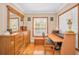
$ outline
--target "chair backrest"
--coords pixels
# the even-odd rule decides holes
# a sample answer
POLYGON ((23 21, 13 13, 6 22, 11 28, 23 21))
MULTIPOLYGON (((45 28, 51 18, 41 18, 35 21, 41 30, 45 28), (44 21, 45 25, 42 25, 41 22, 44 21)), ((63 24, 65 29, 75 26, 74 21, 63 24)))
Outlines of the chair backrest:
POLYGON ((42 34, 44 42, 43 42, 45 46, 46 42, 45 33, 43 32, 42 34))
POLYGON ((34 44, 37 45, 44 45, 45 41, 44 39, 39 37, 38 39, 37 36, 34 40, 34 44))

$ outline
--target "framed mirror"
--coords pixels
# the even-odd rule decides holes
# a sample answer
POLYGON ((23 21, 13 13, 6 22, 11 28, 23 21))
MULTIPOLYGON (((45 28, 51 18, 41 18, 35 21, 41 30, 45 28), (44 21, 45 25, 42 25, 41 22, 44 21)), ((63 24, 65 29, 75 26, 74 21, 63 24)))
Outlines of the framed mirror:
POLYGON ((8 25, 9 26, 7 26, 9 31, 13 32, 11 33, 15 32, 20 31, 20 26, 23 26, 22 22, 23 24, 23 21, 24 15, 19 12, 13 8, 9 6, 7 6, 7 8, 8 14, 7 12, 8 16, 8 23, 7 21, 8 25))

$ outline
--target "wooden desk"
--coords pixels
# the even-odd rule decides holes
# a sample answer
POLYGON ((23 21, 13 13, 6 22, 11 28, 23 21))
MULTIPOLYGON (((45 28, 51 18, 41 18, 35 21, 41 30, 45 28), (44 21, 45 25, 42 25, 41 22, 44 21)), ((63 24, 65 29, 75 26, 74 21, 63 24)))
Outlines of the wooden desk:
POLYGON ((48 36, 52 41, 57 42, 63 42, 63 38, 61 38, 57 36, 54 34, 49 34, 48 36))
POLYGON ((54 34, 49 34, 48 36, 52 41, 57 42, 55 44, 59 42, 62 42, 63 43, 61 47, 60 54, 63 55, 74 55, 75 53, 75 38, 76 40, 75 36, 76 37, 74 32, 65 32, 64 34, 64 38, 63 39, 59 37, 54 34))

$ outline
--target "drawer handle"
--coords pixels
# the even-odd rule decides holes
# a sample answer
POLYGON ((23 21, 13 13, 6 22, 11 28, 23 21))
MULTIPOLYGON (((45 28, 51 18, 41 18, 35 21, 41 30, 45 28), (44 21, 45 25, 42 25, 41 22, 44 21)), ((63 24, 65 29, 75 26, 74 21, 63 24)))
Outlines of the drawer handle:
POLYGON ((15 44, 14 43, 14 41, 11 41, 11 45, 15 44))

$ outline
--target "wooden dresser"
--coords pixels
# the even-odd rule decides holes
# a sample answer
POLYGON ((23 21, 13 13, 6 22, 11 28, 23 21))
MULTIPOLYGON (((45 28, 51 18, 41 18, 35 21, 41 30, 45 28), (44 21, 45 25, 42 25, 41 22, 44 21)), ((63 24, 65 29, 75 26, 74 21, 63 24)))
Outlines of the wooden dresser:
POLYGON ((29 32, 30 31, 26 31, 24 32, 20 32, 8 35, 0 35, 0 54, 3 55, 15 55, 22 54, 24 50, 27 46, 29 43, 30 38, 28 37, 30 37, 29 32))

